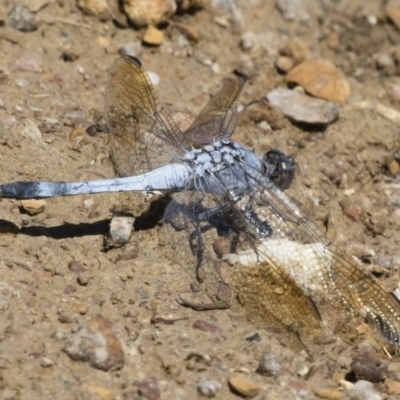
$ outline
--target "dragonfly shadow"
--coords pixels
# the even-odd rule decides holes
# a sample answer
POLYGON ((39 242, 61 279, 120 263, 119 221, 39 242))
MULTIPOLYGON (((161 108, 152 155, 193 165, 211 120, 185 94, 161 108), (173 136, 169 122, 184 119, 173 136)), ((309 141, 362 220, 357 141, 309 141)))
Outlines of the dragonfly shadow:
POLYGON ((150 203, 149 209, 140 215, 135 218, 134 227, 134 231, 146 230, 151 229, 157 226, 163 218, 165 213, 166 209, 172 200, 171 196, 165 195, 150 203))
POLYGON ((18 233, 23 235, 35 237, 44 236, 57 240, 62 239, 87 236, 103 235, 108 232, 110 223, 110 219, 103 219, 105 220, 96 221, 92 223, 83 223, 75 224, 67 223, 60 225, 51 227, 39 226, 30 226, 21 228, 18 233))

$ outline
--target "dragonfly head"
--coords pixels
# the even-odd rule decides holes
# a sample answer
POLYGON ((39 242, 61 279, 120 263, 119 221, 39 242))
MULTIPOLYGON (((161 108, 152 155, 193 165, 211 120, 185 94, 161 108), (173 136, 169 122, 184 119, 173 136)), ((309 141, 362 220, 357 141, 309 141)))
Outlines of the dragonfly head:
POLYGON ((297 167, 295 163, 293 158, 285 154, 280 150, 274 149, 265 153, 262 157, 262 161, 264 165, 265 169, 265 175, 275 183, 280 189, 285 190, 291 185, 296 175, 297 167))

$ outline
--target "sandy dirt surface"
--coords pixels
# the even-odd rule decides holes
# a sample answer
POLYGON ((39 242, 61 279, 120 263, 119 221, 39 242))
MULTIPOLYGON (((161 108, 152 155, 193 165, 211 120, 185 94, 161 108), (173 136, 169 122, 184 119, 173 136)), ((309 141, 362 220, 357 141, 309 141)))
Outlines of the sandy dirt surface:
MULTIPOLYGON (((104 245, 113 211, 125 204, 136 218, 149 206, 149 199, 138 195, 105 195, 47 199, 44 211, 32 216, 22 211, 19 200, 0 200, 0 390, 2 399, 191 399, 203 397, 198 388, 209 384, 217 399, 240 398, 227 382, 235 371, 251 383, 242 383, 256 399, 352 398, 344 389, 356 381, 350 367, 360 348, 341 341, 320 347, 315 357, 282 346, 276 336, 247 322, 244 316, 231 310, 197 312, 180 306, 175 299, 192 291, 191 278, 174 262, 171 250, 166 246, 161 221, 149 227, 138 222, 127 246, 106 250, 104 245), (255 371, 265 355, 269 359, 270 371, 266 376, 255 371), (71 347, 80 345, 73 341, 79 340, 83 350, 74 352, 71 347)), ((340 118, 326 127, 305 127, 267 109, 268 123, 250 113, 244 115, 233 138, 261 153, 274 146, 293 156, 301 170, 290 192, 324 230, 328 219, 329 234, 344 250, 358 256, 367 268, 392 291, 399 281, 400 189, 396 175, 389 172, 386 164, 399 144, 399 125, 376 112, 376 103, 400 111, 399 76, 400 32, 386 16, 383 2, 374 0, 332 1, 303 0, 309 17, 306 21, 287 21, 270 0, 238 1, 241 20, 231 23, 232 16, 208 4, 199 10, 175 14, 161 28, 165 36, 161 46, 140 46, 138 55, 147 71, 155 72, 161 78, 156 90, 170 112, 187 111, 195 116, 228 74, 239 68, 252 75, 240 102, 244 105, 263 98, 270 89, 287 85, 275 66, 279 51, 291 37, 303 40, 311 55, 331 60, 342 70, 352 87, 352 94, 340 108, 340 118), (244 32, 255 35, 260 43, 245 51, 240 45, 244 32), (194 38, 178 25, 183 24, 197 32, 194 38), (359 107, 363 101, 371 101, 372 107, 359 107)), ((72 0, 50 2, 36 14, 39 29, 24 33, 10 29, 7 14, 15 5, 14 1, 1 0, 0 9, 4 26, 0 26, 0 183, 22 180, 78 181, 115 176, 109 157, 109 133, 101 127, 107 72, 122 43, 140 41, 145 29, 121 29, 110 20, 103 21, 83 14, 72 0)), ((385 370, 367 391, 387 399, 400 396, 400 364, 395 353, 391 358, 374 342, 378 357, 374 367, 385 370)))

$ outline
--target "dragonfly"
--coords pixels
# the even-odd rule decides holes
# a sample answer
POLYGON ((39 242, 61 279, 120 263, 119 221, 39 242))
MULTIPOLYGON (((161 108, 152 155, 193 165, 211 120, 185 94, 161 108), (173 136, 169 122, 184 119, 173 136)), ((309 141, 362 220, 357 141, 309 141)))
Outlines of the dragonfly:
POLYGON ((209 101, 188 129, 182 131, 164 108, 144 68, 138 58, 123 56, 111 64, 105 96, 105 114, 111 139, 111 160, 119 177, 94 181, 66 182, 13 182, 0 185, 0 198, 41 198, 110 192, 160 192, 173 197, 164 212, 163 229, 172 250, 171 261, 181 265, 205 290, 212 302, 200 303, 180 298, 181 304, 200 310, 230 307, 243 311, 252 324, 273 332, 289 345, 310 348, 322 337, 354 335, 359 326, 366 325, 373 336, 385 343, 396 346, 400 345, 400 301, 342 250, 334 247, 319 228, 286 192, 296 176, 296 165, 293 159, 278 149, 271 150, 259 157, 255 152, 232 140, 238 119, 238 104, 247 80, 244 75, 236 75, 226 80, 225 84, 209 101))

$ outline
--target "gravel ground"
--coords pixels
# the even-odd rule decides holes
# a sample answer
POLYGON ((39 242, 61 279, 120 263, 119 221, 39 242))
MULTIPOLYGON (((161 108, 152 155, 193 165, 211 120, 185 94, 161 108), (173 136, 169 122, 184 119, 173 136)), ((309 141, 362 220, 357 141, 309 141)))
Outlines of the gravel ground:
MULTIPOLYGON (((138 56, 157 83, 158 95, 171 113, 184 112, 196 115, 226 77, 236 69, 251 76, 241 100, 243 105, 262 99, 276 87, 287 88, 286 72, 306 57, 327 59, 338 68, 328 79, 338 79, 318 97, 340 101, 326 111, 315 106, 316 124, 307 124, 310 96, 306 96, 306 113, 290 117, 264 100, 245 109, 233 138, 261 153, 274 146, 293 156, 301 171, 289 192, 344 251, 356 256, 390 291, 395 289, 399 280, 400 206, 399 166, 397 162, 400 87, 400 4, 372 0, 334 1, 299 0, 180 1, 178 12, 167 6, 174 1, 152 1, 167 11, 158 13, 158 7, 131 8, 139 12, 134 28, 115 4, 96 1, 87 2, 31 0, 20 3, 0 1, 0 182, 31 180, 75 181, 114 177, 109 155, 109 138, 102 117, 108 67, 123 52, 138 56), (160 29, 147 28, 149 21, 160 29)), ((339 340, 319 347, 315 357, 283 346, 278 337, 247 322, 243 314, 234 310, 195 311, 178 305, 176 297, 192 293, 191 277, 174 261, 174 255, 164 241, 162 223, 147 225, 138 217, 128 244, 121 247, 110 245, 108 235, 110 220, 116 210, 127 209, 136 218, 154 203, 152 198, 136 195, 108 194, 49 199, 43 204, 23 205, 17 200, 0 200, 0 387, 2 399, 190 399, 214 396, 219 399, 241 398, 238 392, 257 399, 379 399, 400 397, 400 365, 396 353, 368 339, 356 338, 353 344, 339 340)), ((126 2, 125 13, 134 2, 126 2)))

